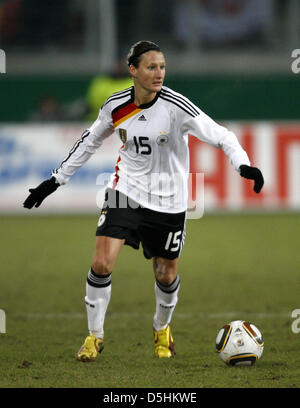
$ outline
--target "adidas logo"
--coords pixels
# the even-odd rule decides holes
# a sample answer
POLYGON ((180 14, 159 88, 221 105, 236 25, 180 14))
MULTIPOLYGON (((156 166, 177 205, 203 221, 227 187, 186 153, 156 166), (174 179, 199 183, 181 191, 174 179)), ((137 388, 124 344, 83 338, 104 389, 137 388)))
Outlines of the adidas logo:
POLYGON ((242 331, 241 332, 240 328, 237 328, 235 331, 235 333, 241 333, 242 331))
POLYGON ((141 121, 147 121, 147 120, 144 115, 141 115, 138 120, 141 121))

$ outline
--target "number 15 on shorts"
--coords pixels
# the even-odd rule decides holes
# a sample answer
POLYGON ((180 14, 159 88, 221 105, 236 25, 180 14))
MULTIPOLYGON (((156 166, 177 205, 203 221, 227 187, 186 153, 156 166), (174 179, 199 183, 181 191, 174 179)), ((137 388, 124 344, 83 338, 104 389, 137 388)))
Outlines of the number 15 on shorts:
POLYGON ((180 247, 182 230, 175 232, 170 232, 168 235, 168 237, 165 246, 165 250, 169 250, 173 252, 174 252, 178 251, 180 247))

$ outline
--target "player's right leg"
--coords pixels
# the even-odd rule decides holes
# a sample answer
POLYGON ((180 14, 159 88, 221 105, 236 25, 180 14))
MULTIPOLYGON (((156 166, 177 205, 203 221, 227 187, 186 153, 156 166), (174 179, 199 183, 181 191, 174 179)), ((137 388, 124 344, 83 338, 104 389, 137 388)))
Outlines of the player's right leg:
POLYGON ((111 291, 111 275, 114 265, 125 240, 103 236, 96 236, 96 245, 93 262, 88 274, 86 285, 86 294, 85 301, 87 312, 89 335, 80 349, 77 354, 78 361, 87 362, 94 361, 99 353, 104 349, 104 321, 107 308, 110 301, 111 291))

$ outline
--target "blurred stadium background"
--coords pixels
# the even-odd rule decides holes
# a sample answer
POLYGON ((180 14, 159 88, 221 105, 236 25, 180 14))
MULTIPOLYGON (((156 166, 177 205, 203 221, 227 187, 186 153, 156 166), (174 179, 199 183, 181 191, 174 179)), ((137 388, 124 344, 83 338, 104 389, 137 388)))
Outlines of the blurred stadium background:
MULTIPOLYGON (((132 0, 45 0, 1 0, 0 5, 0 48, 6 52, 6 73, 0 75, 0 183, 1 195, 0 208, 2 212, 23 211, 20 204, 25 196, 27 188, 40 182, 57 166, 82 132, 96 117, 100 106, 110 94, 131 84, 127 76, 125 59, 131 45, 139 39, 150 39, 160 44, 167 58, 167 78, 165 84, 184 94, 214 119, 233 129, 248 152, 254 165, 261 167, 267 181, 263 193, 257 198, 251 191, 250 184, 241 183, 221 153, 192 139, 191 172, 205 172, 205 210, 277 209, 300 210, 300 107, 299 102, 300 86, 299 75, 292 71, 292 52, 300 46, 300 5, 298 0, 163 0, 141 0, 137 2, 132 0)), ((38 211, 95 211, 95 196, 101 202, 98 174, 113 172, 119 144, 117 138, 112 138, 100 151, 101 158, 95 157, 71 180, 70 185, 38 211)))

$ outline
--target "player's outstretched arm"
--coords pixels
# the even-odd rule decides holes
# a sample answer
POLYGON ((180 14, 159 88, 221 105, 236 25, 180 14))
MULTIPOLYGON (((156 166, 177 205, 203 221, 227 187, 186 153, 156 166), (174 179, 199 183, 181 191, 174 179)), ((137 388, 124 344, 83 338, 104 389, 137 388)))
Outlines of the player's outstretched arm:
POLYGON ((254 188, 253 188, 256 193, 260 192, 264 184, 264 180, 263 176, 261 172, 258 168, 249 166, 247 165, 242 165, 239 167, 240 175, 245 178, 254 180, 254 188))
POLYGON ((59 184, 54 176, 51 177, 51 178, 44 181, 38 186, 37 187, 33 189, 29 189, 30 194, 24 202, 23 204, 24 208, 26 208, 30 209, 34 206, 39 207, 44 199, 58 188, 60 184, 59 184))

